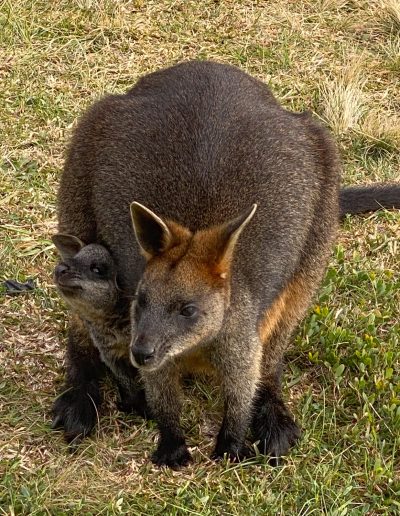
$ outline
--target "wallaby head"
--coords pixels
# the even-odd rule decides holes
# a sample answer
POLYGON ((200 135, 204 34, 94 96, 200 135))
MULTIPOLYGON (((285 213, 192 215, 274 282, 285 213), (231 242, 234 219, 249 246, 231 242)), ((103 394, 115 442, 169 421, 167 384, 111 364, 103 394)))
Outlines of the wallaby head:
POLYGON ((253 216, 257 206, 253 205, 248 211, 224 224, 194 233, 174 221, 163 220, 147 208, 136 202, 130 206, 135 234, 142 253, 147 261, 144 273, 137 289, 136 298, 131 307, 132 334, 131 359, 135 366, 153 370, 157 369, 167 359, 179 355, 215 338, 221 329, 230 296, 230 270, 235 246, 241 233, 253 216))
POLYGON ((56 234, 52 239, 60 254, 62 260, 56 267, 54 273, 54 280, 61 294, 74 310, 78 310, 82 316, 89 319, 113 311, 118 295, 118 288, 116 280, 116 267, 112 256, 104 246, 96 244, 85 245, 81 240, 74 236, 65 234, 56 234))

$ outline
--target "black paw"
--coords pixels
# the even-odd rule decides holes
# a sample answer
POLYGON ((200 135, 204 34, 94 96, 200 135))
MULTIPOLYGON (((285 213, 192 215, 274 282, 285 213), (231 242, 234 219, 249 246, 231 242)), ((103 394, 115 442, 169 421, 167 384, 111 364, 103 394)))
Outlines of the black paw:
POLYGON ((91 433, 97 421, 97 410, 95 405, 100 403, 99 396, 94 393, 89 393, 85 390, 70 389, 59 396, 54 403, 52 410, 53 418, 51 427, 54 429, 63 427, 64 431, 64 435, 66 442, 72 445, 76 445, 85 437, 91 433))
POLYGON ((289 450, 296 442, 299 438, 301 434, 300 430, 282 401, 276 398, 264 399, 262 404, 258 404, 253 417, 252 426, 253 439, 258 442, 257 446, 260 453, 271 456, 270 465, 278 465, 280 457, 288 454, 289 450))
POLYGON ((145 391, 142 389, 133 394, 125 395, 127 394, 122 395, 120 392, 120 399, 117 403, 117 408, 122 412, 129 414, 137 414, 145 419, 151 419, 151 412, 149 407, 147 404, 145 396, 145 391))
POLYGON ((152 456, 152 462, 158 466, 167 466, 173 469, 178 469, 182 467, 186 466, 192 461, 192 457, 185 443, 176 445, 166 444, 160 442, 159 446, 152 456))
POLYGON ((239 448, 217 449, 217 446, 211 455, 211 459, 215 461, 219 461, 227 459, 231 462, 237 463, 242 461, 254 455, 254 451, 253 453, 251 449, 244 447, 239 448))
POLYGON ((223 431, 222 428, 218 436, 216 445, 211 457, 214 460, 220 460, 226 458, 233 462, 239 462, 246 458, 247 454, 243 442, 238 442, 235 438, 225 435, 224 429, 223 431))

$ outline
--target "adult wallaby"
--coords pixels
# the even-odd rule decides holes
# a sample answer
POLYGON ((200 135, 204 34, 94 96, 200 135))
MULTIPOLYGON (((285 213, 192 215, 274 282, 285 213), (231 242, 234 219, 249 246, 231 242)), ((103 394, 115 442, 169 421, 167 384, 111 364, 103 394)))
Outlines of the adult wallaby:
MULTIPOLYGON (((95 104, 81 120, 73 137, 59 191, 59 230, 85 242, 105 245, 112 254, 122 290, 137 295, 131 307, 131 358, 144 380, 147 400, 162 434, 153 461, 175 467, 185 465, 191 458, 180 425, 179 376, 202 368, 214 372, 220 380, 224 399, 224 416, 213 456, 240 457, 248 427, 263 452, 279 458, 297 439, 300 431, 282 401, 280 382, 283 355, 291 335, 304 314, 324 274, 340 214, 353 211, 344 189, 339 206, 340 159, 330 134, 308 114, 293 114, 281 108, 265 85, 233 67, 209 62, 189 62, 144 77, 125 95, 108 96, 95 104), (131 228, 131 215, 137 242, 131 228)), ((96 385, 99 356, 94 351, 87 327, 79 325, 79 337, 75 337, 77 323, 72 321, 68 352, 69 362, 82 374, 74 379, 72 393, 61 408, 55 406, 55 418, 61 417, 67 435, 79 427, 84 434, 94 426, 95 413, 82 406, 82 395, 96 385), (74 420, 62 416, 67 410, 74 414, 74 420)), ((378 202, 400 207, 400 187, 380 188, 378 202)), ((377 209, 376 194, 367 189, 358 191, 363 201, 354 211, 377 209)))

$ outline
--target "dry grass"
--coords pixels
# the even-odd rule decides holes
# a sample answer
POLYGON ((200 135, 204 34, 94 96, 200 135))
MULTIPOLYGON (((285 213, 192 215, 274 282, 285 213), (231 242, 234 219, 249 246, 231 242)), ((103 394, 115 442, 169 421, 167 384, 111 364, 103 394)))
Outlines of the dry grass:
POLYGON ((391 148, 395 150, 400 148, 400 117, 390 113, 384 115, 371 109, 368 114, 364 119, 362 123, 360 132, 365 138, 371 142, 371 146, 375 147, 380 144, 384 148, 391 148))
POLYGON ((359 128, 361 118, 366 110, 366 100, 363 92, 365 85, 365 80, 362 79, 361 72, 360 61, 350 62, 340 75, 329 79, 321 85, 321 103, 323 107, 323 112, 325 120, 332 130, 338 136, 342 136, 347 132, 351 130, 355 130, 359 128))
POLYGON ((382 17, 388 19, 391 23, 394 30, 400 31, 400 0, 380 0, 379 6, 382 10, 382 17))
POLYGON ((49 410, 62 378, 66 312, 52 285, 51 273, 55 260, 49 239, 55 228, 55 194, 67 142, 76 117, 102 93, 125 91, 141 75, 184 59, 207 58, 234 64, 269 83, 277 97, 291 110, 309 109, 329 123, 337 135, 345 163, 344 182, 400 180, 399 133, 398 31, 388 8, 399 3, 334 0, 284 2, 280 0, 265 1, 89 0, 49 2, 42 0, 0 1, 0 133, 0 251, 1 277, 23 280, 33 275, 39 288, 31 295, 0 298, 0 514, 255 514, 396 514, 400 511, 399 420, 399 308, 400 302, 399 213, 384 213, 346 222, 318 301, 298 334, 287 372, 287 397, 304 432, 303 438, 282 469, 272 470, 261 457, 245 465, 214 464, 208 458, 219 417, 215 391, 198 383, 188 391, 184 423, 197 462, 183 472, 159 471, 148 460, 158 434, 153 424, 117 414, 110 385, 97 434, 83 445, 76 456, 68 456, 60 435, 49 430, 49 410))

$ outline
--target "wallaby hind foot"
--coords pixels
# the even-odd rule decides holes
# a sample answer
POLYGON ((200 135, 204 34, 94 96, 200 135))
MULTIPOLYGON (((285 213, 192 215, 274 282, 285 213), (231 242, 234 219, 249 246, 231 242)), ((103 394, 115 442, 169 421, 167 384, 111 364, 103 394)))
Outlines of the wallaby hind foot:
POLYGON ((192 457, 188 449, 184 439, 180 444, 175 440, 170 442, 166 439, 162 439, 152 456, 152 462, 158 466, 167 466, 176 469, 186 466, 192 461, 192 457))
POLYGON ((297 441, 302 433, 290 414, 284 403, 274 390, 267 386, 260 386, 257 392, 254 404, 254 413, 251 425, 253 439, 258 442, 257 446, 260 453, 269 456, 271 465, 277 465, 280 457, 288 454, 289 450, 297 441))
POLYGON ((86 328, 78 316, 71 318, 67 346, 67 375, 64 390, 61 395, 56 398, 52 408, 52 429, 63 427, 65 441, 69 444, 76 445, 85 437, 91 433, 97 421, 98 410, 102 402, 102 397, 100 389, 100 382, 106 371, 97 351, 92 344, 86 328))
POLYGON ((64 428, 64 437, 66 442, 71 445, 76 446, 87 436, 91 433, 97 421, 97 409, 101 402, 101 396, 98 386, 94 385, 86 385, 85 388, 70 389, 60 395, 56 400, 53 406, 52 412, 53 414, 52 429, 64 428))

